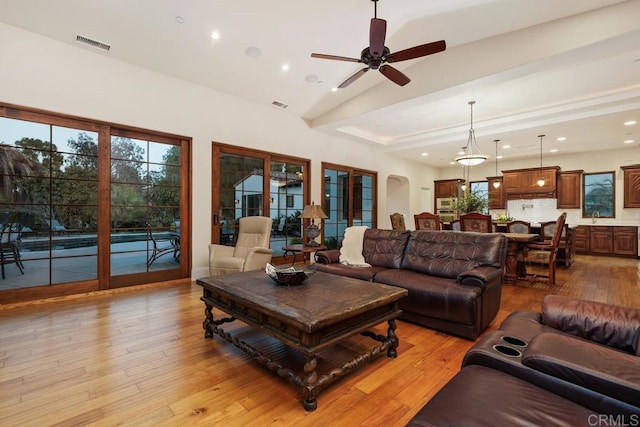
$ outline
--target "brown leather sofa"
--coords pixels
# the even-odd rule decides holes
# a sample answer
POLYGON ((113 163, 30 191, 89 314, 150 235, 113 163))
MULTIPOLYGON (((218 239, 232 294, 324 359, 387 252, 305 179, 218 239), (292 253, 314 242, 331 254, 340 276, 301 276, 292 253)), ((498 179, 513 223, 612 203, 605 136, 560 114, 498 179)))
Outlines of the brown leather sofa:
POLYGON ((496 425, 640 425, 640 309, 630 308, 548 294, 544 299, 541 312, 515 312, 508 316, 499 329, 483 336, 465 355, 461 371, 420 410, 408 425, 475 425, 489 420, 496 425))
POLYGON ((481 332, 485 330, 496 316, 500 305, 502 278, 508 240, 500 234, 466 233, 447 231, 407 231, 367 229, 364 234, 362 257, 372 267, 355 267, 339 263, 339 250, 317 251, 314 269, 334 274, 356 278, 373 282, 402 287, 408 290, 408 296, 399 302, 403 312, 402 319, 468 339, 476 339, 481 332))

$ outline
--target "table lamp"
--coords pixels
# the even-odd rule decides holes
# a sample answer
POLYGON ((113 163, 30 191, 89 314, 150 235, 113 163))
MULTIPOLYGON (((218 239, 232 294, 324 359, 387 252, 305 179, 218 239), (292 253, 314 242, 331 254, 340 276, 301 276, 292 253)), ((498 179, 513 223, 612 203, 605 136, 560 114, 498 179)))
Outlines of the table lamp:
POLYGON ((325 214, 320 205, 315 205, 313 201, 312 204, 305 206, 303 212, 301 216, 302 218, 311 219, 311 223, 306 229, 306 234, 309 240, 305 245, 308 246, 319 246, 319 243, 314 240, 320 235, 320 231, 319 227, 315 223, 315 219, 324 219, 329 217, 325 214))

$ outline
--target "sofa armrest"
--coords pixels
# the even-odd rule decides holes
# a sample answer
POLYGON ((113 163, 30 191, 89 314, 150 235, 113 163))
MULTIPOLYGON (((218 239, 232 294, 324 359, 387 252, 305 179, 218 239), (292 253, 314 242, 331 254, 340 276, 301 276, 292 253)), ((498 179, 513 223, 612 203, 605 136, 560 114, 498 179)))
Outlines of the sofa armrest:
POLYGON ((546 325, 573 335, 629 352, 638 354, 638 331, 640 327, 640 310, 636 309, 597 302, 577 299, 555 295, 546 295, 542 303, 542 323, 546 325))
POLYGON ((339 263, 340 251, 339 249, 332 249, 328 250, 318 251, 315 254, 315 261, 319 263, 328 264, 335 263, 339 263))
POLYGON ((640 408, 640 358, 605 346, 584 341, 569 336, 553 333, 541 333, 531 340, 523 355, 522 363, 528 367, 579 386, 633 405, 640 408))
POLYGON ((503 272, 502 269, 490 266, 482 266, 469 270, 468 270, 459 274, 456 279, 457 283, 485 288, 501 281, 503 272))

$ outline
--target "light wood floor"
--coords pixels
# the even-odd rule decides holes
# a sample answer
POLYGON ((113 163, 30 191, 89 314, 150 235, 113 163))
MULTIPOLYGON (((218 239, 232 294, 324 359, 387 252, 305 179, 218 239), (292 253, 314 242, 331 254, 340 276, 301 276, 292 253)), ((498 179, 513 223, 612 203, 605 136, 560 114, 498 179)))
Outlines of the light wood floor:
MULTIPOLYGON (((309 413, 304 410, 293 387, 274 373, 249 360, 244 354, 218 337, 208 341, 202 337, 203 303, 199 300, 201 288, 189 282, 178 285, 160 284, 110 292, 0 307, 0 426, 157 425, 262 426, 266 425, 327 426, 402 426, 458 371, 464 353, 474 343, 404 322, 398 322, 399 356, 393 360, 383 356, 321 392, 317 411, 309 413)), ((496 328, 508 313, 517 310, 537 310, 544 294, 554 293, 618 304, 640 307, 640 273, 638 260, 579 256, 571 269, 558 269, 558 286, 550 290, 547 285, 523 283, 504 286, 501 310, 491 328, 496 328)), ((280 346, 276 351, 285 358, 296 359, 289 350, 280 346)), ((251 335, 246 326, 238 325, 235 330, 251 335)))

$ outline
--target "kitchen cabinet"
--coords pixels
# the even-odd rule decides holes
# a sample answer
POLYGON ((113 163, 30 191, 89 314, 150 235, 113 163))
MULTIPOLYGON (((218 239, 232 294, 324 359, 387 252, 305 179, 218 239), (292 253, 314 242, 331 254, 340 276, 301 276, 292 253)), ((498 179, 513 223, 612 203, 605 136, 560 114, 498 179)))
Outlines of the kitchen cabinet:
POLYGON ((590 230, 588 226, 577 226, 575 230, 574 237, 573 242, 574 240, 574 247, 576 252, 582 253, 586 253, 590 252, 590 230))
POLYGON ((636 164, 637 165, 623 166, 622 168, 624 176, 624 208, 640 208, 640 165, 636 164))
POLYGON ((582 254, 607 255, 638 257, 638 227, 634 226, 590 226, 582 225, 575 228, 574 243, 575 251, 582 254))
POLYGON ((488 183, 488 209, 506 209, 506 200, 504 196, 504 187, 502 177, 487 177, 488 183), (496 189, 493 184, 498 181, 501 185, 496 189))
POLYGON ((581 191, 581 179, 583 170, 575 170, 573 171, 566 171, 558 172, 557 177, 557 209, 581 209, 580 197, 581 191))
POLYGON ((638 246, 637 227, 633 226, 626 227, 620 226, 622 227, 614 227, 613 240, 613 250, 614 254, 619 255, 637 256, 638 252, 637 244, 638 246))
POLYGON ((435 189, 434 193, 436 198, 458 198, 461 190, 460 186, 463 180, 459 179, 455 179, 451 180, 438 180, 434 181, 434 185, 435 189))
POLYGON ((593 254, 609 254, 613 253, 613 232, 612 227, 602 226, 590 226, 590 252, 593 254))
POLYGON ((524 169, 503 171, 504 195, 506 199, 546 198, 552 198, 556 196, 557 174, 560 168, 557 166, 549 167, 524 169), (541 187, 536 183, 540 178, 544 178, 545 184, 541 187))

